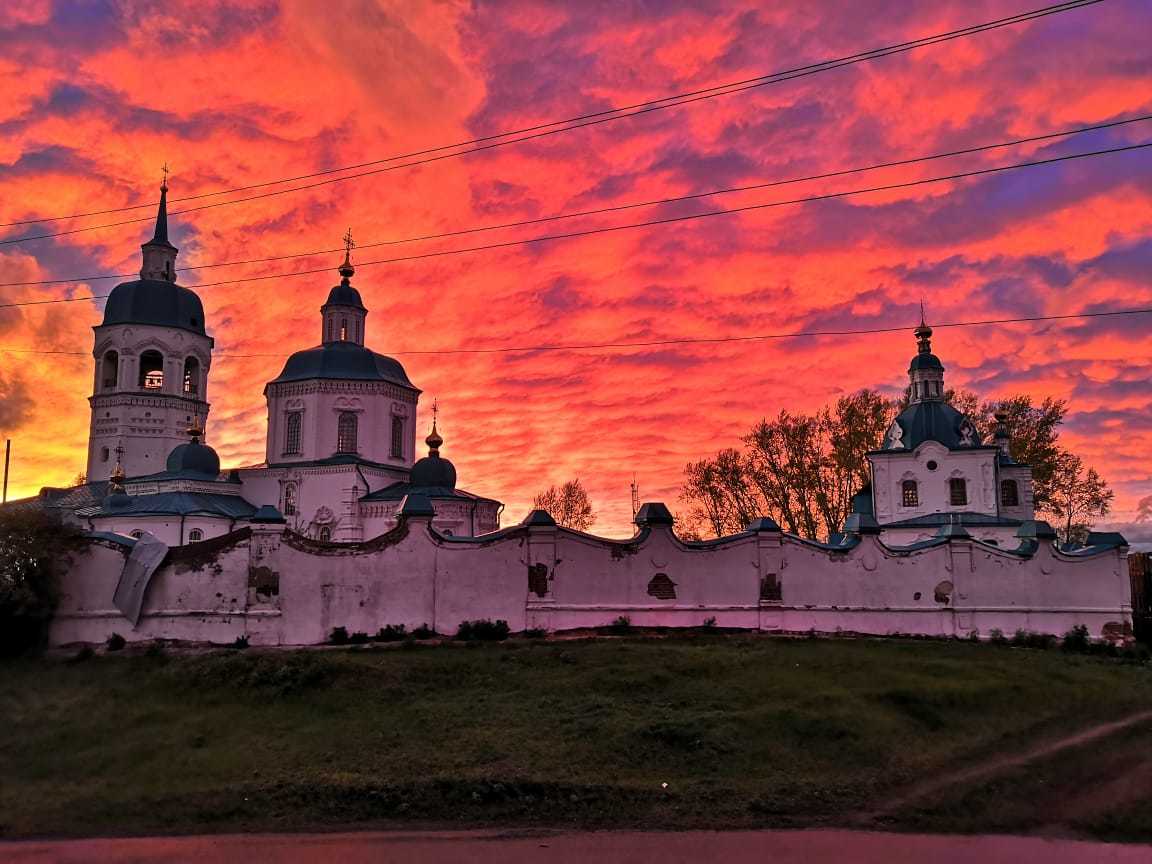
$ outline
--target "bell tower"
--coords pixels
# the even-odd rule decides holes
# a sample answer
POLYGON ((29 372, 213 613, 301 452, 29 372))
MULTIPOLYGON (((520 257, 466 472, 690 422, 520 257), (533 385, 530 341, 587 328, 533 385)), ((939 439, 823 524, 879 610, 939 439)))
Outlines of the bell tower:
POLYGON ((207 383, 214 340, 206 334, 202 302, 194 292, 176 284, 175 262, 179 250, 168 239, 166 196, 168 190, 166 165, 153 237, 142 245, 142 265, 139 279, 117 285, 107 299, 102 323, 94 328, 94 373, 89 444, 86 476, 90 482, 109 479, 117 466, 129 478, 162 472, 171 449, 186 442, 186 429, 193 425, 203 428, 208 416, 207 383))

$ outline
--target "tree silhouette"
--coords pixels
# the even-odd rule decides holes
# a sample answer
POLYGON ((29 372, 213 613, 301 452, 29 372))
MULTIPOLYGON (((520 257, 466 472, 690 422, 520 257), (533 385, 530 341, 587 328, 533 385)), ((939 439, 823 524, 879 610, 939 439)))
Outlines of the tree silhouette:
POLYGON ((558 525, 582 531, 588 530, 595 521, 595 515, 586 492, 578 478, 566 482, 558 487, 554 485, 534 498, 533 506, 537 509, 543 509, 551 515, 558 525))

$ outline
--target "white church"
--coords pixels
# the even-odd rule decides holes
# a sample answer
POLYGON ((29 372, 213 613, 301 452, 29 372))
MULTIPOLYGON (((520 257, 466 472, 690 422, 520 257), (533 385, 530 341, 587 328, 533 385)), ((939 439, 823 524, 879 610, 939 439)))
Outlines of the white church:
POLYGON ((454 464, 439 454, 443 441, 433 421, 427 455, 417 459, 415 419, 419 393, 398 361, 366 348, 368 311, 351 280, 355 271, 348 254, 339 269, 340 279, 320 309, 320 344, 291 354, 279 375, 265 386, 268 414, 265 462, 222 473, 218 456, 205 438, 213 344, 198 295, 175 282, 177 250, 168 239, 165 182, 153 237, 144 246, 140 279, 116 285, 107 300, 102 323, 95 327, 95 362, 86 483, 57 502, 93 530, 140 536, 144 531, 174 547, 215 537, 276 511, 294 531, 323 542, 354 542, 378 536, 394 525, 398 505, 407 494, 422 494, 435 503, 437 529, 447 534, 474 535, 497 530, 502 503, 457 489, 454 464))
POLYGON ((1083 549, 1062 551, 1049 524, 1035 520, 1031 469, 1013 460, 1009 429, 999 416, 992 442, 983 442, 975 424, 944 400, 944 366, 931 349, 932 330, 922 321, 909 371, 911 400, 889 428, 881 448, 868 454, 873 483, 856 497, 842 533, 823 543, 785 534, 771 518, 760 518, 735 535, 699 542, 676 537, 673 516, 661 502, 640 507, 634 536, 620 541, 566 529, 538 509, 517 525, 500 527, 502 503, 461 490, 434 419, 423 456, 417 459, 415 417, 420 393, 398 361, 367 348, 367 309, 353 284, 350 237, 339 281, 320 308, 320 343, 292 354, 264 391, 269 413, 264 462, 224 471, 206 437, 213 344, 197 294, 175 283, 176 248, 168 241, 165 183, 153 238, 144 244, 140 278, 114 288, 96 330, 87 483, 70 489, 43 489, 39 497, 17 505, 53 509, 88 530, 89 546, 69 565, 51 630, 52 644, 104 641, 112 631, 129 638, 291 645, 322 643, 334 627, 369 634, 386 625, 421 626, 449 635, 466 619, 505 619, 513 630, 600 627, 626 616, 635 625, 674 627, 717 626, 783 632, 845 632, 973 637, 1022 629, 1059 635, 1082 623, 1095 636, 1123 640, 1131 630, 1126 541, 1116 534, 1092 534, 1083 549))

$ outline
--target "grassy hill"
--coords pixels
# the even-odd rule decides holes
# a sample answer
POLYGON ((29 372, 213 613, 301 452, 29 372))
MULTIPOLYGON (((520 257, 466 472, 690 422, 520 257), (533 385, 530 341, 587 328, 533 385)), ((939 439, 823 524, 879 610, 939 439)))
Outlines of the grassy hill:
POLYGON ((368 647, 301 651, 225 651, 177 657, 158 651, 8 662, 0 665, 0 836, 196 832, 356 827, 519 825, 658 828, 847 825, 941 831, 1060 831, 1122 839, 1152 839, 1152 759, 1145 744, 1152 720, 1017 765, 1009 761, 1032 747, 1152 708, 1152 669, 1108 659, 969 643, 884 640, 796 640, 715 634, 677 637, 368 647))

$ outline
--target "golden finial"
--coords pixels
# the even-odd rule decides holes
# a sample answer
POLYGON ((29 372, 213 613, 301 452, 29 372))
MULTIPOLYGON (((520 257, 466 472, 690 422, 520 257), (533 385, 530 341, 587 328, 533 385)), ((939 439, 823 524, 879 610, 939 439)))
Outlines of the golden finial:
POLYGON ((355 245, 350 227, 342 239, 345 245, 345 258, 338 270, 346 283, 351 277, 355 271, 350 259, 351 252, 355 245))
POLYGON ((425 441, 430 449, 430 455, 438 455, 438 450, 443 443, 443 439, 437 431, 438 407, 438 399, 434 399, 432 408, 433 412, 433 423, 431 432, 425 441))
POLYGON ((165 161, 162 167, 162 173, 163 175, 161 189, 163 191, 167 191, 168 187, 167 183, 169 172, 169 168, 166 161, 165 161))

